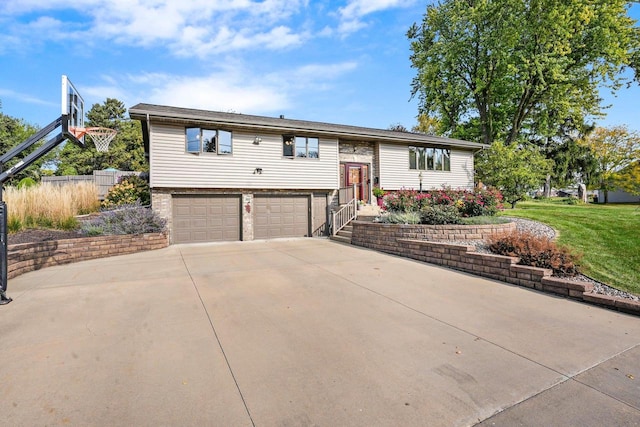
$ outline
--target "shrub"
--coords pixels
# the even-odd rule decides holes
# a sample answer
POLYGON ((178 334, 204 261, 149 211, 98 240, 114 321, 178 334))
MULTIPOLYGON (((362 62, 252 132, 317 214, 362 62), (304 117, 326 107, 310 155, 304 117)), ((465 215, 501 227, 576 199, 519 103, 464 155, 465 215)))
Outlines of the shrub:
POLYGON ((394 224, 421 224, 421 215, 417 212, 413 211, 411 212, 392 212, 386 215, 381 216, 377 220, 378 222, 394 224))
POLYGON ((18 182, 17 187, 19 189, 32 187, 37 185, 37 183, 33 178, 29 177, 25 177, 18 182))
POLYGON ((419 210, 419 204, 417 199, 418 193, 417 191, 408 189, 401 189, 401 190, 386 194, 384 201, 385 210, 392 212, 415 212, 419 210))
POLYGON ((525 265, 550 269, 553 270, 553 274, 557 276, 574 276, 578 274, 578 268, 577 263, 580 257, 570 252, 567 248, 558 246, 550 239, 546 237, 538 236, 532 233, 515 231, 511 233, 496 235, 489 238, 489 249, 493 252, 502 255, 520 257, 520 264, 525 265))
POLYGON ((136 190, 138 198, 143 206, 148 206, 151 202, 151 197, 149 185, 149 181, 141 176, 135 175, 129 175, 121 178, 120 183, 124 182, 132 184, 136 190))
POLYGON ((150 194, 148 182, 144 179, 134 175, 121 177, 118 184, 117 184, 110 189, 102 204, 106 208, 132 204, 138 201, 143 205, 150 205, 150 194))
POLYGON ((438 225, 451 224, 461 224, 461 219, 458 210, 455 206, 449 205, 437 205, 433 206, 424 206, 420 212, 421 222, 424 224, 438 225))
POLYGON ((98 233, 112 235, 133 234, 138 234, 160 232, 165 231, 166 220, 160 217, 153 211, 149 208, 143 206, 139 201, 132 204, 123 205, 111 210, 106 210, 102 212, 100 216, 83 224, 82 228, 83 234, 94 235, 98 233))
POLYGON ((575 205, 579 204, 579 200, 577 197, 573 196, 568 196, 570 197, 565 198, 564 202, 568 205, 575 205))
POLYGON ((384 206, 387 211, 392 212, 403 212, 420 211, 426 206, 454 206, 458 211, 459 215, 463 217, 486 216, 496 215, 499 210, 503 208, 502 203, 502 196, 499 191, 492 189, 484 189, 472 191, 460 189, 455 190, 446 187, 438 190, 431 190, 420 193, 413 190, 403 189, 397 192, 387 193, 384 200, 384 206))

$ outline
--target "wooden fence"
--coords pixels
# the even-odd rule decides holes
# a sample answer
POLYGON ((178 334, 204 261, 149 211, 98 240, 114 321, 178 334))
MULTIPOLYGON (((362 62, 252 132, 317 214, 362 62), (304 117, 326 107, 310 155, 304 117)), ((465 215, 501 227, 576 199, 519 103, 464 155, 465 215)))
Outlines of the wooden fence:
POLYGON ((99 199, 103 201, 110 188, 117 184, 120 178, 124 176, 135 175, 139 176, 142 172, 126 171, 119 171, 98 170, 93 171, 93 175, 82 175, 60 176, 42 176, 42 182, 47 182, 56 185, 62 185, 79 182, 94 182, 98 189, 99 199))

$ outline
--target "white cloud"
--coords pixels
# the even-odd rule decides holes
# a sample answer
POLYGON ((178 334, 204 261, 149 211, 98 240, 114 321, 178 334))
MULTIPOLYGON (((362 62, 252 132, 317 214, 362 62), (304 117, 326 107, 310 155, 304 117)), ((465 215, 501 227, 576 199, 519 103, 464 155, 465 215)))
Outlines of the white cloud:
POLYGON ((58 104, 38 98, 26 93, 17 92, 13 90, 5 89, 0 88, 0 97, 4 97, 9 98, 30 104, 44 106, 60 106, 58 104))
POLYGON ((300 8, 306 5, 306 0, 75 0, 71 2, 60 0, 6 0, 0 7, 0 17, 14 17, 5 28, 5 39, 10 35, 17 35, 24 40, 20 48, 39 38, 43 40, 59 40, 63 33, 66 40, 90 43, 101 43, 112 41, 124 45, 134 45, 147 47, 168 46, 171 51, 181 56, 204 56, 232 50, 265 49, 277 50, 299 45, 307 38, 307 33, 297 34, 295 29, 285 23, 296 22, 288 18, 299 12, 300 8), (50 18, 55 13, 58 19, 50 18), (65 13, 73 9, 73 14, 65 13))
POLYGON ((247 64, 238 62, 230 64, 207 75, 199 76, 182 76, 163 73, 148 73, 119 76, 101 76, 103 84, 90 87, 85 84, 82 91, 87 103, 102 102, 108 97, 117 98, 129 106, 140 102, 217 111, 233 111, 250 114, 266 114, 279 112, 292 107, 299 102, 306 102, 311 93, 331 90, 333 82, 357 68, 357 62, 349 62, 330 64, 311 64, 271 73, 260 74, 247 64))
POLYGON ((258 81, 244 81, 226 73, 216 73, 208 76, 195 78, 189 77, 177 77, 167 76, 161 84, 154 87, 149 98, 149 102, 166 105, 221 111, 236 111, 240 112, 247 111, 264 113, 288 107, 290 101, 287 95, 277 87, 258 81))
POLYGON ((217 33, 213 38, 205 31, 200 28, 188 27, 184 29, 179 39, 172 43, 172 49, 180 56, 186 57, 193 56, 204 58, 221 53, 246 49, 259 46, 274 50, 283 49, 300 45, 307 38, 309 34, 296 34, 288 27, 280 26, 273 28, 267 32, 258 32, 247 30, 237 31, 224 26, 219 28, 217 33))
POLYGON ((342 34, 346 34, 354 32, 368 25, 361 19, 366 16, 373 13, 396 8, 408 7, 415 3, 415 0, 349 0, 346 6, 339 8, 338 11, 341 21, 337 30, 342 34))

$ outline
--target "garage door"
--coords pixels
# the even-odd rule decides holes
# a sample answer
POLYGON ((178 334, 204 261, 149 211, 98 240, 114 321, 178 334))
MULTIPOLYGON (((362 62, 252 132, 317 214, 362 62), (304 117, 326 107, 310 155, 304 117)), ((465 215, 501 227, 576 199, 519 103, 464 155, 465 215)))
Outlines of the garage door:
POLYGON ((305 237, 309 235, 309 197, 305 196, 254 196, 254 213, 253 218, 255 239, 265 239, 285 237, 305 237))
POLYGON ((241 216, 240 206, 241 202, 240 196, 185 195, 173 195, 173 222, 172 239, 173 243, 189 243, 223 241, 240 241, 241 216))

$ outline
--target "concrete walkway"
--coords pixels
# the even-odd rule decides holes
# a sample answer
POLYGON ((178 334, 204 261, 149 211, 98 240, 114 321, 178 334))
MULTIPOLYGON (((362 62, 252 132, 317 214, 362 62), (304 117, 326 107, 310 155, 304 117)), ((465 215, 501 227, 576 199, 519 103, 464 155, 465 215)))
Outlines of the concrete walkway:
POLYGON ((165 249, 50 268, 10 280, 8 293, 15 301, 0 309, 0 391, 3 426, 72 426, 450 426, 484 425, 565 426, 640 425, 640 319, 619 313, 429 265, 319 239, 174 246, 165 249))

